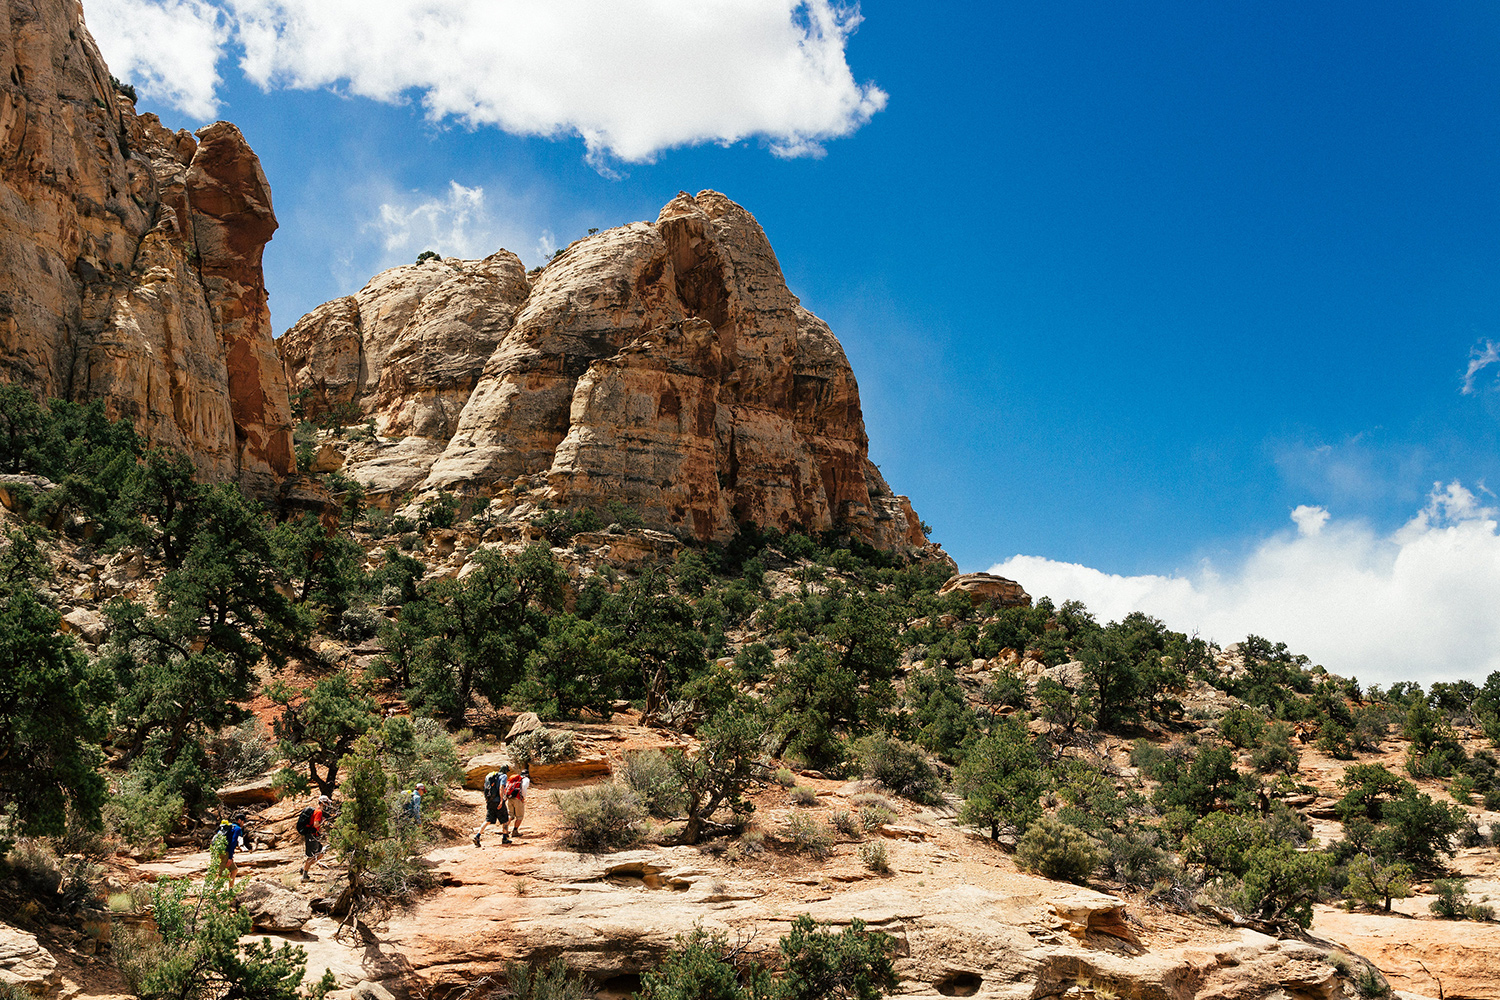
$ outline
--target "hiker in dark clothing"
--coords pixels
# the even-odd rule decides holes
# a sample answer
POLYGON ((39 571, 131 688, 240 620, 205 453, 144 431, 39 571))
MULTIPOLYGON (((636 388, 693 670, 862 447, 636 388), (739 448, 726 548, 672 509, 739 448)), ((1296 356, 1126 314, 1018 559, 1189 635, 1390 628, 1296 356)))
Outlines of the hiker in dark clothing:
POLYGON ((507 807, 509 766, 504 764, 498 772, 491 772, 486 776, 482 788, 486 805, 486 818, 471 838, 476 847, 482 847, 481 839, 484 831, 492 824, 499 824, 502 834, 502 843, 507 845, 511 842, 508 830, 509 814, 507 807))

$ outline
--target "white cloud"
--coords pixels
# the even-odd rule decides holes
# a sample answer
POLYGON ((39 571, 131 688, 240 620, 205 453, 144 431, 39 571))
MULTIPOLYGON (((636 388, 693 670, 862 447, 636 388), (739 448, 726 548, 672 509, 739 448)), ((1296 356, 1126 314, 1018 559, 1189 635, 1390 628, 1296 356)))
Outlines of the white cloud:
POLYGON ((1312 537, 1319 534, 1328 521, 1331 515, 1327 510, 1321 507, 1306 505, 1300 505, 1291 512, 1291 518, 1297 526, 1299 536, 1312 537))
POLYGON ((1320 507, 1299 506, 1291 516, 1298 528, 1263 540, 1241 567, 1222 571, 1206 561, 1193 574, 1121 576, 1074 564, 1021 554, 991 567, 991 571, 1020 581, 1033 596, 1083 600, 1101 620, 1116 620, 1137 609, 1158 617, 1173 628, 1230 643, 1252 633, 1282 642, 1338 673, 1385 684, 1398 680, 1430 681, 1465 677, 1480 680, 1500 667, 1500 540, 1495 511, 1458 483, 1434 484, 1425 507, 1397 531, 1381 534, 1361 522, 1336 520, 1320 507))
POLYGON ((382 253, 372 262, 375 270, 412 262, 421 251, 434 250, 441 255, 472 259, 483 258, 503 248, 516 252, 530 267, 543 263, 553 247, 551 233, 530 223, 533 198, 524 198, 504 188, 489 194, 483 186, 467 187, 452 180, 442 194, 421 191, 393 192, 387 189, 371 200, 378 202, 362 230, 378 240, 382 253))
MULTIPOLYGON (((777 156, 821 155, 823 141, 852 133, 886 105, 887 95, 873 84, 857 84, 846 61, 845 44, 861 20, 857 9, 825 0, 508 0, 217 0, 242 50, 241 68, 260 87, 330 88, 388 103, 417 97, 432 120, 453 119, 470 126, 494 126, 518 135, 582 136, 592 162, 604 169, 607 158, 641 163, 672 147, 762 137, 777 156)), ((197 24, 207 6, 202 0, 113 0, 115 9, 197 24)), ((214 87, 198 78, 170 93, 161 74, 141 80, 151 95, 188 109, 211 101, 214 87)), ((224 37, 165 30, 154 35, 195 49, 192 57, 211 68, 224 53, 224 37)), ((108 59, 127 52, 125 40, 146 37, 126 29, 124 14, 95 26, 108 59)))
POLYGON ((88 6, 86 22, 114 76, 136 83, 148 96, 174 106, 198 120, 210 120, 218 111, 217 89, 221 81, 216 68, 231 31, 222 12, 203 0, 98 0, 88 6))
POLYGON ((1474 384, 1475 376, 1484 368, 1500 360, 1500 345, 1487 340, 1482 348, 1478 347, 1471 349, 1471 356, 1464 376, 1461 390, 1462 394, 1471 394, 1475 393, 1474 384))

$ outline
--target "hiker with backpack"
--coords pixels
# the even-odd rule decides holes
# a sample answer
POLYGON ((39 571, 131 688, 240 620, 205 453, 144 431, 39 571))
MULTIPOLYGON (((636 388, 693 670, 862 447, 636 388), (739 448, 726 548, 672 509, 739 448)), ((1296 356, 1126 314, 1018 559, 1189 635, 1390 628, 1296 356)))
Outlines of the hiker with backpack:
POLYGON ((239 824, 225 816, 210 842, 210 852, 221 845, 220 868, 227 871, 229 879, 228 886, 232 892, 237 875, 237 868, 234 858, 236 848, 242 844, 246 851, 254 850, 249 843, 247 831, 239 824))
POLYGON ((476 847, 482 847, 481 839, 484 831, 492 824, 499 824, 502 835, 502 843, 507 845, 511 842, 508 830, 509 816, 506 802, 508 795, 509 765, 502 765, 500 771, 487 774, 482 785, 482 789, 486 805, 486 819, 473 834, 472 841, 476 847))
POLYGON ((417 824, 421 823, 422 801, 426 791, 426 784, 419 782, 407 796, 403 806, 403 816, 412 823, 417 824))
POLYGON ((310 871, 314 864, 318 862, 325 849, 322 838, 327 823, 331 820, 333 804, 331 798, 326 795, 320 795, 315 806, 305 807, 299 815, 296 826, 296 831, 304 837, 306 858, 302 865, 301 882, 311 881, 310 871))
POLYGON ((525 798, 530 786, 529 767, 523 767, 520 773, 510 778, 507 787, 508 802, 511 820, 510 837, 516 838, 520 836, 520 827, 525 811, 525 798))

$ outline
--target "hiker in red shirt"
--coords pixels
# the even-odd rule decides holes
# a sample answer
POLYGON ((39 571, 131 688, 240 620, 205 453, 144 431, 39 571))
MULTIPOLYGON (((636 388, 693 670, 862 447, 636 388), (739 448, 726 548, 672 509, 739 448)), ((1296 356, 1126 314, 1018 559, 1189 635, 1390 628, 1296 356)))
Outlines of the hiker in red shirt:
POLYGON ((519 829, 525 812, 525 797, 530 787, 529 766, 510 778, 507 784, 508 800, 511 821, 510 830, 510 837, 519 837, 519 829))
POLYGON ((302 881, 310 881, 310 869, 318 862, 326 847, 321 840, 327 823, 332 819, 332 801, 327 795, 319 796, 316 806, 304 809, 297 822, 297 831, 304 837, 306 859, 302 865, 302 881))

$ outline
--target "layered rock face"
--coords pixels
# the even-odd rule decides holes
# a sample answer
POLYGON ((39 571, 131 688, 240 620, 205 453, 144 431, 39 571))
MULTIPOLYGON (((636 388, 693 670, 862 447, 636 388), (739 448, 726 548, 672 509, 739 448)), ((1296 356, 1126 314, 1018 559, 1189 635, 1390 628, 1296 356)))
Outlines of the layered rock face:
POLYGON ((0 0, 0 378, 29 387, 39 395, 83 402, 102 398, 111 416, 127 416, 150 442, 182 449, 209 478, 237 478, 265 493, 294 468, 290 414, 284 378, 271 335, 261 264, 262 249, 277 227, 268 184, 254 153, 234 126, 220 121, 193 134, 165 129, 153 115, 136 115, 129 99, 115 92, 107 69, 83 22, 82 8, 70 0, 0 0))
POLYGON ((515 501, 601 508, 613 500, 639 508, 648 525, 702 541, 727 539, 744 523, 815 530, 842 528, 883 549, 921 548, 927 542, 906 498, 894 495, 869 460, 857 386, 839 342, 789 291, 768 241, 752 215, 716 191, 674 198, 654 223, 637 223, 592 235, 529 276, 507 251, 481 261, 441 260, 386 271, 355 296, 327 303, 305 317, 278 344, 288 381, 311 415, 330 412, 374 419, 386 441, 379 453, 353 465, 353 472, 375 490, 453 489, 515 501))

